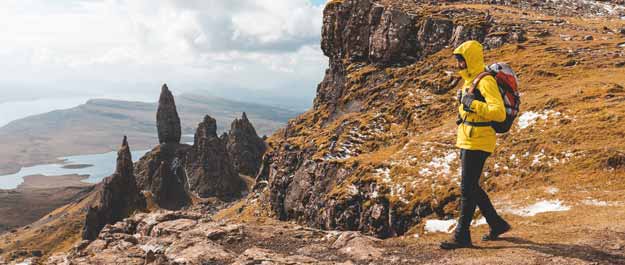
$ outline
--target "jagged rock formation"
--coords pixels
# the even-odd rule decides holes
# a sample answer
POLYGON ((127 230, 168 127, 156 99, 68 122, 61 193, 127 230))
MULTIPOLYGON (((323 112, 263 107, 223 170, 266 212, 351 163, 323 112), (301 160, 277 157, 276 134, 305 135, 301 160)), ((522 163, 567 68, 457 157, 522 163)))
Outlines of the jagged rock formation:
POLYGON ((166 84, 164 84, 160 95, 156 117, 157 123, 157 129, 158 133, 159 143, 179 143, 181 138, 181 130, 180 119, 178 115, 173 95, 169 90, 166 84))
POLYGON ((246 113, 243 113, 241 119, 236 119, 232 122, 230 130, 227 136, 227 151, 231 161, 236 171, 242 174, 250 176, 255 176, 259 169, 261 160, 263 155, 266 150, 266 146, 265 141, 258 136, 253 126, 247 117, 246 113))
POLYGON ((138 178, 137 182, 141 189, 150 192, 154 201, 161 207, 167 209, 179 209, 189 204, 191 200, 187 193, 188 187, 187 176, 184 167, 185 160, 187 152, 192 148, 187 145, 171 143, 166 143, 158 146, 148 153, 137 162, 135 168, 138 178))
POLYGON ((216 131, 216 120, 207 115, 199 125, 196 133, 193 147, 189 152, 186 158, 187 162, 185 166, 189 184, 189 189, 200 197, 218 197, 224 199, 230 199, 239 197, 246 188, 245 184, 238 174, 227 152, 225 138, 218 138, 216 131))
POLYGON ((131 215, 134 211, 145 209, 146 205, 145 199, 141 195, 137 186, 133 170, 133 164, 130 149, 126 137, 124 137, 123 142, 118 152, 117 163, 115 173, 111 176, 106 178, 97 188, 99 195, 99 200, 96 204, 89 207, 83 229, 82 238, 88 240, 94 240, 105 225, 114 223, 123 219, 131 215))
POLYGON ((150 192, 154 201, 161 207, 167 209, 179 209, 189 204, 193 195, 201 198, 214 197, 229 200, 240 197, 247 187, 245 183, 238 174, 237 170, 253 175, 257 172, 264 149, 264 141, 257 136, 255 130, 245 115, 240 119, 234 121, 229 135, 225 133, 218 138, 216 120, 207 115, 198 126, 193 146, 178 143, 180 126, 175 108, 174 99, 165 85, 159 103, 159 137, 162 143, 143 157, 136 165, 139 186, 143 189, 150 192))

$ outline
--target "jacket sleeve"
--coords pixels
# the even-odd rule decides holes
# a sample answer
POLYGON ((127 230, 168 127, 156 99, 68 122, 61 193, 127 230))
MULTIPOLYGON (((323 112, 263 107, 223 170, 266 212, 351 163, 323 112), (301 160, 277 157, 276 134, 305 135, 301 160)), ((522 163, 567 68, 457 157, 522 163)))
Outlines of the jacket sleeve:
POLYGON ((501 122, 505 121, 506 117, 506 113, 505 106, 497 85, 496 81, 491 77, 485 77, 479 84, 479 89, 486 102, 482 102, 477 100, 474 100, 471 105, 471 109, 479 116, 485 119, 497 122, 501 122))

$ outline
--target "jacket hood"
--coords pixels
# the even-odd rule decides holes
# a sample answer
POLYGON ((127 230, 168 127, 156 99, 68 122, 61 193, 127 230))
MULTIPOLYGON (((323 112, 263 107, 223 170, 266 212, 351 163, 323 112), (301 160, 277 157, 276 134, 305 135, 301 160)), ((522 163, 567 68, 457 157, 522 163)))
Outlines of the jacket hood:
POLYGON ((470 83, 481 73, 485 70, 484 56, 483 51, 483 46, 478 42, 473 40, 465 42, 458 47, 452 53, 462 55, 465 60, 467 64, 467 69, 459 71, 459 75, 463 78, 466 83, 470 83))

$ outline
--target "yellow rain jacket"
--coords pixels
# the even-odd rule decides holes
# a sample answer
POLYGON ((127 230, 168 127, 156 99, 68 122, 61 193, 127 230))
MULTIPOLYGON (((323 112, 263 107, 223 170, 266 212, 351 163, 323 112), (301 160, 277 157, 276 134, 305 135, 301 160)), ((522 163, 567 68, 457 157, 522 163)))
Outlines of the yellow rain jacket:
MULTIPOLYGON (((476 88, 484 98, 485 102, 474 100, 471 105, 471 109, 473 113, 464 111, 462 104, 460 104, 459 109, 460 116, 466 121, 471 122, 503 122, 506 118, 506 110, 496 81, 493 76, 488 75, 481 80, 476 88)), ((489 126, 485 127, 470 126, 463 123, 457 128, 457 140, 456 147, 469 150, 479 150, 491 153, 495 150, 496 142, 496 134, 493 128, 489 126)), ((462 55, 467 64, 467 69, 461 70, 458 74, 464 79, 463 94, 467 93, 476 77, 481 73, 485 71, 485 65, 482 45, 476 41, 467 41, 454 50, 454 54, 462 55)))

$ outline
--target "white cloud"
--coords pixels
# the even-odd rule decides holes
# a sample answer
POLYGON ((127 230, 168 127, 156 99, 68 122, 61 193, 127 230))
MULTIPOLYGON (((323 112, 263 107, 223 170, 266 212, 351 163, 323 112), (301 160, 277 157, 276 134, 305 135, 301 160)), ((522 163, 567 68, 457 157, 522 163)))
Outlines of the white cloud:
POLYGON ((60 86, 75 93, 102 95, 131 90, 159 91, 153 85, 163 82, 184 84, 185 88, 204 88, 213 86, 236 87, 290 93, 294 88, 306 90, 303 94, 314 95, 315 85, 320 80, 327 62, 319 48, 322 7, 305 0, 79 0, 64 1, 28 0, 6 0, 0 2, 0 74, 0 89, 15 93, 7 84, 16 84, 49 90, 60 86), (116 87, 106 88, 115 83, 116 87))

